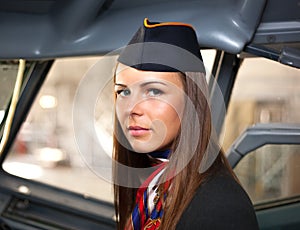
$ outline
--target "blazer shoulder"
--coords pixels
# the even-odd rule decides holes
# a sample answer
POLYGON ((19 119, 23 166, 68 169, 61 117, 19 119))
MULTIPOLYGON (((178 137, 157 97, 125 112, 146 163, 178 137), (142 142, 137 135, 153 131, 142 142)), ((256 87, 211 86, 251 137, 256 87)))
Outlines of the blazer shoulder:
POLYGON ((258 229, 257 219, 250 199, 245 191, 242 187, 232 176, 227 173, 221 173, 210 178, 202 184, 199 187, 190 203, 184 212, 178 224, 178 229, 233 229, 250 229, 248 230, 258 229), (184 228, 180 228, 180 226, 184 226, 184 228))

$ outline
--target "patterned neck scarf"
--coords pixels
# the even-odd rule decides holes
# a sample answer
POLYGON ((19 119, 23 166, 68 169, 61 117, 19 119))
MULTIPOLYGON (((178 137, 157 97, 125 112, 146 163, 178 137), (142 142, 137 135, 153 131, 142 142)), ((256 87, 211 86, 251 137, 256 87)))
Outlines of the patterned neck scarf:
MULTIPOLYGON (((170 154, 170 149, 165 151, 161 151, 150 153, 148 155, 154 158, 160 162, 159 167, 148 177, 140 187, 137 192, 136 200, 136 204, 130 217, 126 225, 125 230, 154 230, 159 228, 163 214, 162 201, 157 183, 165 169, 168 160, 167 160, 170 154)), ((165 199, 166 195, 162 198, 165 199)))

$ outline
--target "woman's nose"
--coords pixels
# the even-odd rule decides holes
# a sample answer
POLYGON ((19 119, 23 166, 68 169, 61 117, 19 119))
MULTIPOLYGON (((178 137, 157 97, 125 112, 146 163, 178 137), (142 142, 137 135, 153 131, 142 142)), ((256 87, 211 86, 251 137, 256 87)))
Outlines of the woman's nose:
POLYGON ((123 99, 119 100, 117 99, 116 109, 118 114, 128 118, 129 117, 139 116, 143 115, 145 108, 145 106, 143 102, 143 98, 139 95, 132 93, 131 95, 123 99))
POLYGON ((134 100, 136 101, 132 101, 132 102, 128 108, 129 110, 129 116, 133 117, 134 116, 139 116, 143 115, 143 110, 144 112, 142 100, 134 100))

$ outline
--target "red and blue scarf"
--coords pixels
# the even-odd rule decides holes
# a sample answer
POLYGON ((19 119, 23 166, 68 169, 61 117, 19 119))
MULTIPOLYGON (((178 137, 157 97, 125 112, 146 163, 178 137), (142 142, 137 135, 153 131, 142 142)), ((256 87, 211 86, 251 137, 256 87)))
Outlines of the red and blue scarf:
MULTIPOLYGON (((160 161, 159 167, 150 175, 138 189, 136 199, 136 203, 131 215, 126 225, 125 230, 154 230, 159 228, 163 214, 163 206, 162 202, 166 199, 166 195, 164 192, 164 197, 160 197, 161 192, 159 190, 159 186, 157 186, 158 181, 164 170, 167 163, 167 159, 170 153, 170 149, 165 151, 162 151, 150 153, 149 155, 154 158, 160 161)), ((168 187, 167 183, 164 185, 168 187)))

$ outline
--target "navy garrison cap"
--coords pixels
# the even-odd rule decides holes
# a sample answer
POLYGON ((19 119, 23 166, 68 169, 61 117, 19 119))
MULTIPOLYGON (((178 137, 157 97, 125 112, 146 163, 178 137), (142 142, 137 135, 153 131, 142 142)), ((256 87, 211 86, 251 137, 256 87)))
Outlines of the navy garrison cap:
POLYGON ((167 22, 161 23, 151 22, 146 18, 143 25, 138 30, 125 48, 121 52, 118 61, 123 64, 141 70, 147 71, 170 72, 205 72, 199 45, 195 31, 191 25, 178 22, 167 22))

